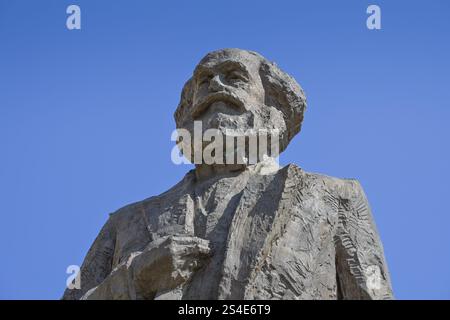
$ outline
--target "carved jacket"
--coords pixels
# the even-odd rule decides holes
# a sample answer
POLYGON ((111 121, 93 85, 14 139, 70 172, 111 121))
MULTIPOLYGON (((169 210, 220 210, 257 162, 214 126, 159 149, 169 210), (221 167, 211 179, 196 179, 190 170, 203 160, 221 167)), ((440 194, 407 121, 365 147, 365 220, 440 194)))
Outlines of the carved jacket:
POLYGON ((209 240, 214 249, 211 257, 176 293, 166 297, 180 299, 388 299, 393 298, 389 275, 382 247, 366 197, 358 181, 351 179, 340 179, 306 172, 295 165, 288 165, 274 173, 262 175, 248 170, 225 177, 217 177, 205 182, 197 181, 194 170, 187 173, 183 180, 165 193, 127 206, 111 214, 90 249, 81 268, 81 289, 66 289, 63 299, 79 299, 84 296, 101 299, 135 299, 158 298, 158 296, 138 296, 126 278, 117 276, 120 268, 126 273, 126 262, 132 256, 162 238, 172 235, 182 234, 195 236, 209 240), (107 282, 107 290, 95 295, 96 288, 107 282))

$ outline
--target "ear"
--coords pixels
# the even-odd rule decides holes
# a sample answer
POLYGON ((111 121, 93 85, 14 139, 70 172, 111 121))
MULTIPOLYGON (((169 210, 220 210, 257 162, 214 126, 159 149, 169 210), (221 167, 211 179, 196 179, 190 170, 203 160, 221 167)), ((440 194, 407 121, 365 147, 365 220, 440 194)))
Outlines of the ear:
POLYGON ((286 122, 287 132, 279 138, 281 138, 283 150, 292 138, 300 131, 303 118, 303 114, 306 107, 306 100, 304 92, 295 80, 276 66, 276 64, 266 61, 262 61, 259 72, 265 92, 265 104, 276 108, 282 112, 286 122))

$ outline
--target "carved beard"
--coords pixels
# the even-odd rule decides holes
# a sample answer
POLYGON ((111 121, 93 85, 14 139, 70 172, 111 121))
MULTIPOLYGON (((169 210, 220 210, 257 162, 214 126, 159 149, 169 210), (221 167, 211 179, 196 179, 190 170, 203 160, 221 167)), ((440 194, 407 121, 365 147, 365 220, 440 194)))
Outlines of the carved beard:
MULTIPOLYGON (((245 136, 245 157, 249 159, 248 135, 248 131, 252 131, 251 135, 258 134, 260 130, 264 130, 269 133, 267 139, 268 155, 272 155, 270 148, 272 140, 271 135, 272 129, 280 130, 276 138, 278 142, 278 146, 281 146, 286 130, 286 122, 282 112, 278 109, 274 107, 265 105, 251 105, 242 103, 242 108, 237 108, 233 106, 233 102, 228 100, 217 100, 205 106, 201 113, 196 113, 195 119, 186 119, 184 127, 191 135, 192 139, 190 144, 184 144, 184 147, 190 148, 191 152, 191 161, 193 164, 194 138, 198 138, 194 132, 194 121, 201 121, 201 135, 202 143, 198 146, 201 154, 216 139, 203 141, 204 133, 209 129, 217 129, 222 136, 224 163, 227 152, 232 150, 227 149, 227 136, 245 136)), ((236 155, 236 143, 233 149, 236 155)), ((262 160, 258 153, 258 162, 262 160)), ((280 155, 276 153, 275 157, 280 155)))
POLYGON ((229 130, 239 130, 243 131, 250 130, 258 130, 262 129, 267 130, 271 130, 278 129, 282 135, 287 129, 285 119, 281 111, 274 107, 265 105, 253 106, 247 106, 247 110, 243 112, 237 111, 237 109, 229 107, 227 102, 220 101, 212 104, 208 111, 204 113, 201 118, 196 119, 202 121, 204 133, 208 129, 219 129, 225 136, 228 129, 229 130))
MULTIPOLYGON (((244 112, 233 112, 234 109, 226 105, 226 102, 218 101, 212 104, 210 108, 201 115, 196 121, 201 121, 202 125, 201 134, 203 138, 205 133, 208 129, 217 129, 221 136, 223 147, 223 164, 226 164, 227 153, 234 152, 237 158, 238 136, 245 137, 245 157, 248 159, 256 159, 249 156, 249 135, 259 135, 261 129, 267 133, 267 155, 271 155, 272 129, 284 129, 286 125, 281 112, 273 107, 265 106, 246 106, 249 108, 244 112), (227 137, 233 137, 234 144, 231 150, 227 144, 227 137)), ((203 152, 216 139, 206 141, 202 139, 202 144, 199 146, 203 152)), ((194 133, 192 122, 190 122, 190 126, 188 130, 191 134, 191 136, 197 138, 194 133)), ((191 142, 191 151, 195 148, 193 140, 191 142)), ((275 136, 279 144, 279 135, 275 136)), ((257 162, 262 160, 259 154, 257 162)))
POLYGON ((203 124, 203 130, 212 129, 219 129, 224 135, 227 129, 236 130, 243 130, 250 129, 254 128, 254 114, 248 111, 244 112, 240 112, 233 108, 231 108, 224 102, 220 101, 212 104, 209 110, 198 120, 202 120, 203 124))

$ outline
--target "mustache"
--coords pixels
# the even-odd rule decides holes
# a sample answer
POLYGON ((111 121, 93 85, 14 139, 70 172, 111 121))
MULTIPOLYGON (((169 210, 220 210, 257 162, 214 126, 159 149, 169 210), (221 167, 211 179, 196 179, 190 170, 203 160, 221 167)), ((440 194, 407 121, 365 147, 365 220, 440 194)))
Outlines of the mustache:
POLYGON ((191 114, 193 119, 200 117, 204 112, 206 112, 213 103, 220 101, 228 103, 231 107, 236 109, 239 111, 245 111, 244 102, 239 99, 235 94, 225 91, 221 91, 223 92, 219 92, 211 94, 202 99, 200 102, 193 106, 191 114))

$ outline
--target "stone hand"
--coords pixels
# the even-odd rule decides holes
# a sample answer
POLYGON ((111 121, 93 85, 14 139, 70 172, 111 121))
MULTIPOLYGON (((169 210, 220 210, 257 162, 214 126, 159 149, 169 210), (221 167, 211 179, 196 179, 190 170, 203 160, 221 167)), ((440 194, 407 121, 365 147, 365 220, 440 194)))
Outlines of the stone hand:
POLYGON ((157 294, 166 292, 172 290, 188 281, 194 272, 204 265, 211 252, 208 240, 192 236, 171 236, 161 239, 157 245, 151 244, 133 260, 133 266, 134 284, 137 294, 146 299, 151 299, 157 294))
POLYGON ((115 268, 107 278, 100 284, 96 287, 88 291, 82 298, 91 300, 102 299, 153 299, 159 295, 180 287, 190 279, 194 272, 204 265, 210 254, 209 241, 198 237, 181 235, 183 236, 169 236, 158 239, 152 242, 142 251, 135 252, 130 255, 128 259, 115 268))

